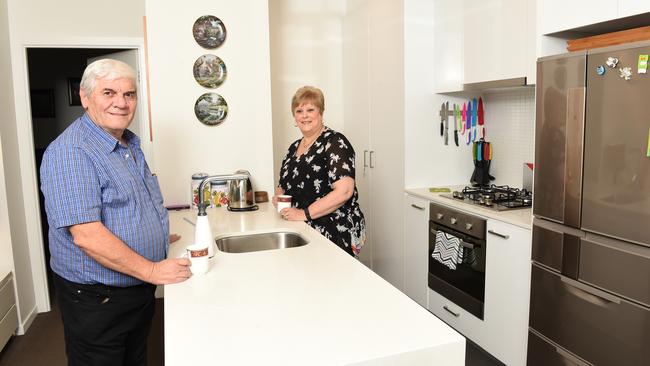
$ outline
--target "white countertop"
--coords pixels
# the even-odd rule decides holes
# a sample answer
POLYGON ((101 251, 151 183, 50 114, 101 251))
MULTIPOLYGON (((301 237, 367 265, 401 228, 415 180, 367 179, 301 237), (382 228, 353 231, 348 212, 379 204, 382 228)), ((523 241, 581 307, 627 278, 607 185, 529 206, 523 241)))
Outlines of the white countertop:
MULTIPOLYGON (((532 227, 532 211, 530 208, 499 211, 464 202, 465 201, 439 196, 442 194, 451 194, 451 192, 445 193, 431 193, 428 188, 412 188, 410 189, 404 189, 406 193, 412 195, 448 206, 452 207, 477 215, 490 219, 494 219, 515 225, 530 230, 532 227)), ((452 193, 454 190, 461 191, 464 186, 449 186, 452 193)))
MULTIPOLYGON (((465 339, 461 335, 304 223, 281 220, 270 203, 261 203, 259 211, 236 213, 220 208, 208 209, 213 235, 218 236, 233 233, 275 231, 283 229, 300 233, 310 242, 302 247, 237 254, 216 251, 207 274, 195 275, 186 282, 165 286, 165 358, 167 366, 186 365, 375 365, 464 365, 465 339)), ((196 210, 170 211, 171 232, 183 236, 180 241, 171 245, 169 255, 173 257, 180 256, 193 239, 193 227, 181 218, 186 217, 195 222, 196 210)))

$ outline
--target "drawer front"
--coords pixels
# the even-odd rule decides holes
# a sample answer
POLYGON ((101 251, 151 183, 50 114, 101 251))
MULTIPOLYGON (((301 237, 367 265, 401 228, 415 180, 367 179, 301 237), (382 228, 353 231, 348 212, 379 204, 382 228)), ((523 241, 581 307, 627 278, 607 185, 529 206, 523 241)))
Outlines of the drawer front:
POLYGON ((471 314, 433 290, 428 289, 429 299, 428 310, 450 326, 474 342, 480 345, 489 352, 481 338, 485 325, 483 321, 471 314))
POLYGON ((568 351, 595 365, 650 365, 650 350, 647 346, 650 342, 650 309, 625 300, 555 273, 534 264, 532 270, 531 293, 530 327, 568 351))
POLYGON ((0 351, 4 347, 7 342, 17 329, 18 322, 17 312, 14 304, 0 321, 0 351))
POLYGON ((0 318, 4 317, 7 312, 15 303, 13 284, 13 282, 11 279, 5 283, 0 289, 0 318))
POLYGON ((589 366, 589 364, 580 359, 558 346, 552 344, 538 335, 534 332, 530 330, 528 338, 528 343, 527 366, 550 366, 554 365, 573 366, 589 366))
POLYGON ((583 281, 641 303, 646 306, 650 307, 650 248, 598 236, 589 236, 581 242, 579 279, 583 281))

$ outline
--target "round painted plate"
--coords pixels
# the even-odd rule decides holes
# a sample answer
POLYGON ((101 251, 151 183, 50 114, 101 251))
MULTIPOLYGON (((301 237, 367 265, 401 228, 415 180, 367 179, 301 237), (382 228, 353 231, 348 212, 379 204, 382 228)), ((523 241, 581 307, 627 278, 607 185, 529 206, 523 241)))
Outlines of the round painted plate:
POLYGON ((215 93, 205 93, 197 99, 194 109, 197 119, 205 125, 213 126, 221 124, 226 118, 228 111, 228 107, 226 102, 223 97, 215 93))
POLYGON ((212 15, 206 15, 198 18, 193 25, 193 35, 197 43, 201 46, 207 49, 213 49, 219 47, 224 41, 226 37, 226 30, 222 21, 218 18, 212 15))
POLYGON ((227 73, 226 67, 223 61, 217 56, 209 54, 202 55, 195 62, 193 68, 194 79, 201 85, 208 88, 214 88, 222 84, 226 77, 227 73))

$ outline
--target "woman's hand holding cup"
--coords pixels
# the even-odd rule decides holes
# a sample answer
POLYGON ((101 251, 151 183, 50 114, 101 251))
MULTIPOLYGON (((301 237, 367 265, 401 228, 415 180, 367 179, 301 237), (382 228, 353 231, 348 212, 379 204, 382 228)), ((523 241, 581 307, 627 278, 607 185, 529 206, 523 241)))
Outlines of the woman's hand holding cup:
POLYGON ((290 195, 277 195, 273 198, 277 200, 277 204, 276 207, 278 212, 281 213, 282 210, 286 208, 291 208, 292 196, 290 195))

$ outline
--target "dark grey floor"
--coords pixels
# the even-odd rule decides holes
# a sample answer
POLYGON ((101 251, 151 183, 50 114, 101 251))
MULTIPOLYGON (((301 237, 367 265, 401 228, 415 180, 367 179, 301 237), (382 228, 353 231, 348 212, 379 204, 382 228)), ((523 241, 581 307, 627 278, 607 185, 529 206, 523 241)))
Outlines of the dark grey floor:
MULTIPOLYGON (((59 312, 54 303, 51 312, 38 314, 26 335, 13 337, 0 354, 0 366, 65 366, 67 362, 64 345, 63 329, 59 312)), ((156 304, 156 311, 148 343, 149 363, 152 366, 164 365, 164 340, 163 323, 164 307, 162 299, 157 299, 156 304)), ((468 340, 466 350, 466 366, 498 366, 502 364, 468 340)))

